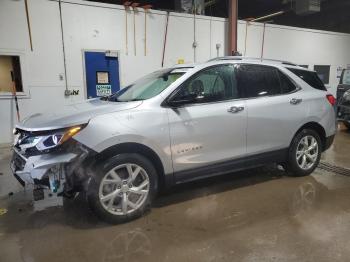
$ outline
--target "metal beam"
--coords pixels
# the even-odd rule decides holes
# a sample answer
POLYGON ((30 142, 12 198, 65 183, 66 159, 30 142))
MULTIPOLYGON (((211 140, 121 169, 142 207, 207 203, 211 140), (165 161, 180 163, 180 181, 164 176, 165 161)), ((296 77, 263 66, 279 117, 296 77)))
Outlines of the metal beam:
POLYGON ((234 55, 237 50, 237 31, 238 11, 238 0, 229 0, 229 55, 234 55))
POLYGON ((270 18, 281 15, 285 13, 285 11, 280 11, 278 12, 277 12, 267 15, 257 18, 251 19, 250 22, 256 22, 270 18))

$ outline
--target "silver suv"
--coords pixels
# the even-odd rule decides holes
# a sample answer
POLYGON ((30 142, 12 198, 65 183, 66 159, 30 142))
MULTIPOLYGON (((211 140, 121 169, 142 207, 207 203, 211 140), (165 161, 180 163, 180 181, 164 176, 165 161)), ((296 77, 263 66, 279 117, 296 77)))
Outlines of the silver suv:
POLYGON ((290 175, 301 176, 310 174, 317 167, 322 152, 331 146, 336 131, 335 100, 327 91, 316 73, 287 62, 237 57, 223 57, 198 65, 182 65, 152 73, 108 97, 92 99, 60 109, 52 114, 35 114, 16 126, 12 167, 15 177, 24 185, 33 186, 34 200, 41 200, 49 189, 58 196, 72 197, 78 192, 85 192, 90 206, 100 218, 113 223, 125 222, 140 216, 150 207, 153 198, 159 190, 179 183, 272 163, 280 164, 290 175))

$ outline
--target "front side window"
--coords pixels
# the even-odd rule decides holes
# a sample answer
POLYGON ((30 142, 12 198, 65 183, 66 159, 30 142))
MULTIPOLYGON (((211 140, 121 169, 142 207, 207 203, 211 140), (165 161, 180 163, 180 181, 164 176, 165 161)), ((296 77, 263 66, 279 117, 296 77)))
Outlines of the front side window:
POLYGON ((191 96, 195 98, 195 103, 200 103, 221 101, 226 100, 238 98, 235 74, 233 65, 220 65, 208 68, 201 71, 187 81, 181 86, 179 90, 173 98, 173 100, 177 101, 186 100, 186 98, 191 96))
POLYGON ((255 65, 249 65, 243 64, 237 66, 237 81, 240 92, 243 98, 250 98, 275 95, 281 94, 281 89, 280 78, 278 69, 269 66, 255 65))

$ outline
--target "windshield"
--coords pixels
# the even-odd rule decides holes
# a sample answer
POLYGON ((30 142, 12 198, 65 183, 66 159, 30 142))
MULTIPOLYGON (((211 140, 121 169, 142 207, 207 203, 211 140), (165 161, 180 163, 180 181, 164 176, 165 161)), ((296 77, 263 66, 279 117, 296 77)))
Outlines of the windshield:
POLYGON ((186 72, 189 68, 183 68, 179 69, 169 69, 157 71, 146 76, 137 81, 133 84, 126 87, 122 89, 118 92, 109 97, 108 100, 112 101, 121 102, 133 101, 144 100, 154 97, 160 93, 173 83, 186 72))
POLYGON ((348 85, 350 85, 350 69, 345 69, 342 76, 341 84, 348 85))

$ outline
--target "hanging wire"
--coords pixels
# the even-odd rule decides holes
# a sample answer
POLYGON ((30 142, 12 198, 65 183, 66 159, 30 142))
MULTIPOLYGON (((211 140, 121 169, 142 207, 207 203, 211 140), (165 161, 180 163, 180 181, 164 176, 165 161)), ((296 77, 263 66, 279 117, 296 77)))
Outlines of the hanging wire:
POLYGON ((246 56, 247 44, 248 31, 249 21, 246 21, 245 40, 244 52, 244 56, 246 56))

